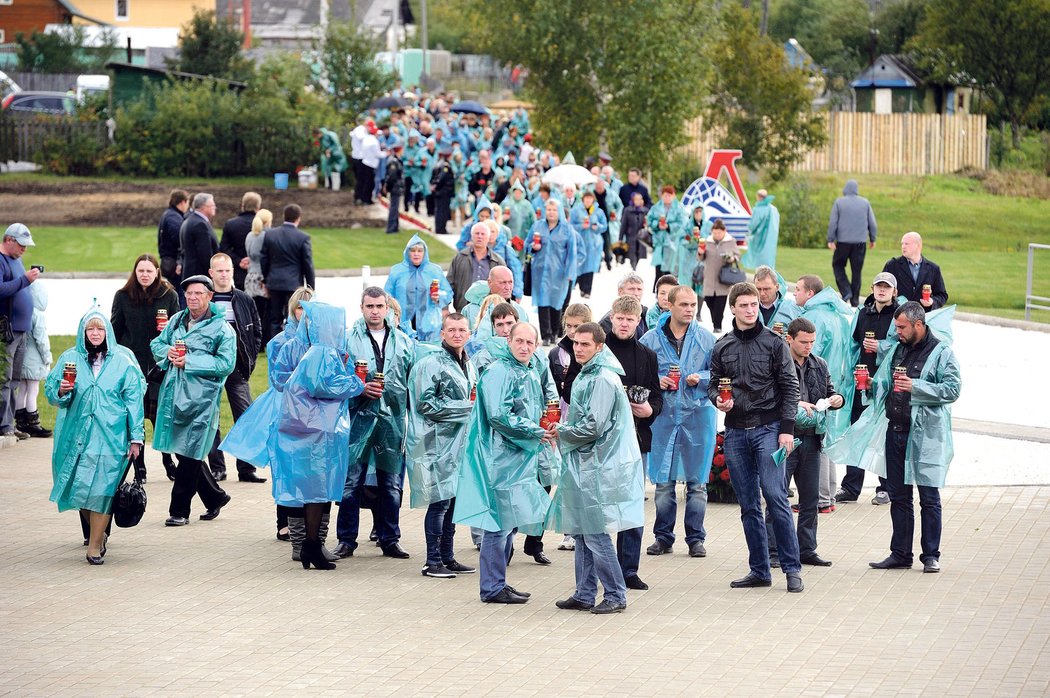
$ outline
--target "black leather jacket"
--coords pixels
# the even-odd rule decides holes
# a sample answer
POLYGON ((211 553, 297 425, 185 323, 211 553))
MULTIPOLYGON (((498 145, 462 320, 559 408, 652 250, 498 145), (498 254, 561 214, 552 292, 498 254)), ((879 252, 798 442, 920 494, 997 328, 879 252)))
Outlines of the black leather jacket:
POLYGON ((784 340, 770 330, 759 324, 745 331, 738 330, 734 319, 732 331, 727 333, 715 344, 711 359, 711 377, 708 387, 709 398, 715 403, 719 392, 719 380, 723 377, 731 378, 734 407, 726 416, 726 426, 733 428, 748 428, 765 425, 780 420, 780 434, 793 434, 799 395, 799 386, 790 352, 784 340))

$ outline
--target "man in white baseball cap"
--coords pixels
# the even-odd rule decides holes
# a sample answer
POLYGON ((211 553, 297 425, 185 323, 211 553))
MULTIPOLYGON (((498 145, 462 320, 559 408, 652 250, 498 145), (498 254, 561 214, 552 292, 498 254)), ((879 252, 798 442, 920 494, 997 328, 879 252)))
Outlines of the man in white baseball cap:
POLYGON ((20 223, 14 223, 7 228, 0 243, 0 338, 6 346, 3 371, 0 375, 0 437, 11 435, 20 440, 28 439, 28 434, 15 430, 12 388, 12 376, 20 374, 25 348, 25 337, 31 326, 33 311, 33 303, 29 287, 38 278, 41 269, 32 268, 27 272, 21 258, 28 246, 36 246, 28 227, 20 223))

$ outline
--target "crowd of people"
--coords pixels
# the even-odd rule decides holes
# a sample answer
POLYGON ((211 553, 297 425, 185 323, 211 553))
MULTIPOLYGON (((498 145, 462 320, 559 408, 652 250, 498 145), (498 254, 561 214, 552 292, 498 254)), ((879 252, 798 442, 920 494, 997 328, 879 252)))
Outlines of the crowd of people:
MULTIPOLYGON (((187 526, 195 495, 204 507, 200 520, 215 520, 232 498, 223 488, 226 455, 235 457, 240 481, 265 482, 256 469, 269 467, 276 507, 276 532, 304 568, 332 569, 359 549, 361 508, 372 510, 371 538, 387 558, 410 558, 401 542, 400 513, 406 477, 412 508, 426 509, 424 576, 445 579, 478 572, 482 602, 522 604, 531 597, 506 579, 516 532, 526 535, 523 552, 540 566, 552 564, 542 545, 545 530, 563 535, 558 548, 575 550, 576 587, 557 607, 610 614, 626 609, 628 589, 648 589, 640 575, 646 479, 656 487, 650 556, 674 553, 678 485, 684 486, 684 536, 689 556, 705 558, 707 489, 717 439, 722 440, 748 548, 748 571, 733 588, 771 586, 771 568, 781 568, 789 592, 803 591, 802 567, 833 564, 817 545, 818 516, 859 497, 866 468, 882 476, 873 504, 889 503, 894 532, 888 558, 870 563, 875 569, 913 566, 913 486, 919 487, 923 571, 940 570, 940 488, 952 457, 950 407, 960 392, 959 366, 950 347, 952 311, 938 266, 923 256, 921 236, 909 232, 861 301, 855 278, 837 293, 814 274, 798 278, 793 294, 774 266, 776 209, 763 190, 744 264, 755 264, 752 281, 735 277, 741 258, 737 241, 699 207, 686 211, 672 186, 661 187, 655 203, 636 169, 621 183, 606 153, 599 154, 592 187, 549 187, 541 177, 557 160, 531 147, 527 118, 491 125, 450 118, 440 103, 405 134, 405 115, 393 113, 385 124, 408 142, 387 147, 383 188, 417 206, 430 195, 412 169, 477 155, 478 168, 465 179, 473 207, 448 272, 430 261, 425 236, 412 236, 383 286, 365 286, 356 323, 347 322, 346 300, 317 296, 310 236, 300 228, 302 209, 288 204, 278 226, 259 195, 249 191, 219 240, 212 225, 214 196, 174 190, 158 229, 158 255, 141 254, 108 313, 95 306, 82 318, 74 346, 51 363, 43 354, 24 380, 25 361, 8 361, 0 404, 0 433, 14 433, 9 414, 17 407, 18 428, 35 425, 35 395, 14 380, 43 381, 46 398, 57 406, 52 500, 63 510, 79 509, 89 564, 105 562, 113 497, 128 468, 145 481, 144 420, 148 418, 172 488, 166 526, 187 526), (614 252, 621 264, 616 296, 593 304, 593 275, 613 268, 614 252), (479 556, 476 567, 457 557, 455 526, 468 525, 479 556), (253 400, 248 381, 265 351, 269 388, 253 400), (634 268, 650 252, 656 272, 653 291, 634 268), (235 424, 223 439, 218 416, 225 391, 235 424), (439 159, 415 160, 407 151, 421 146, 439 159), (338 505, 334 543, 328 546, 332 502, 338 505), (797 522, 788 499, 797 490, 797 522), (848 466, 840 483, 835 464, 848 466)), ((25 270, 20 258, 33 243, 28 227, 15 223, 3 234, 0 304, 10 357, 32 338, 37 269, 25 270)), ((832 216, 828 243, 846 245, 846 221, 862 217, 873 242, 874 213, 839 201, 832 216)))

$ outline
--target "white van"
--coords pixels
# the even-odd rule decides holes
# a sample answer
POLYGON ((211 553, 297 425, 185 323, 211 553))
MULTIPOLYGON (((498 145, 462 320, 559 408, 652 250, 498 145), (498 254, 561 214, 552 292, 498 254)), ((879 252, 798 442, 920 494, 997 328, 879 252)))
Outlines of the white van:
POLYGON ((76 80, 75 95, 78 103, 83 103, 87 97, 106 92, 110 89, 110 75, 79 75, 76 80))

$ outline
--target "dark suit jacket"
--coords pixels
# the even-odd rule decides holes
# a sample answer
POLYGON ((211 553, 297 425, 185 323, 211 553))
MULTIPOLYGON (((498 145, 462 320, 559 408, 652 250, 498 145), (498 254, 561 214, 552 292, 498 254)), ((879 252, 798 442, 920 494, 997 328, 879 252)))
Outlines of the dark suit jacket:
POLYGON ((947 302, 948 297, 941 271, 938 265, 923 257, 920 263, 920 268, 917 281, 913 280, 908 260, 904 256, 893 258, 886 262, 883 271, 893 274, 897 282, 898 294, 910 300, 920 301, 922 286, 928 283, 931 287, 931 298, 932 304, 927 310, 933 310, 944 306, 947 302))
POLYGON ((185 279, 195 275, 207 275, 209 270, 211 257, 219 251, 218 240, 210 223, 202 216, 190 210, 187 215, 180 230, 180 258, 182 266, 181 278, 185 279))
POLYGON ((245 239, 251 228, 255 215, 255 211, 245 211, 228 220, 223 227, 223 232, 220 244, 220 251, 230 256, 233 264, 234 276, 234 284, 237 289, 243 290, 247 270, 239 267, 241 261, 247 254, 245 247, 245 239))
POLYGON ((266 231, 260 259, 264 282, 267 288, 275 291, 292 292, 304 284, 315 289, 315 273, 312 258, 312 250, 310 236, 291 223, 285 223, 281 226, 266 231))

